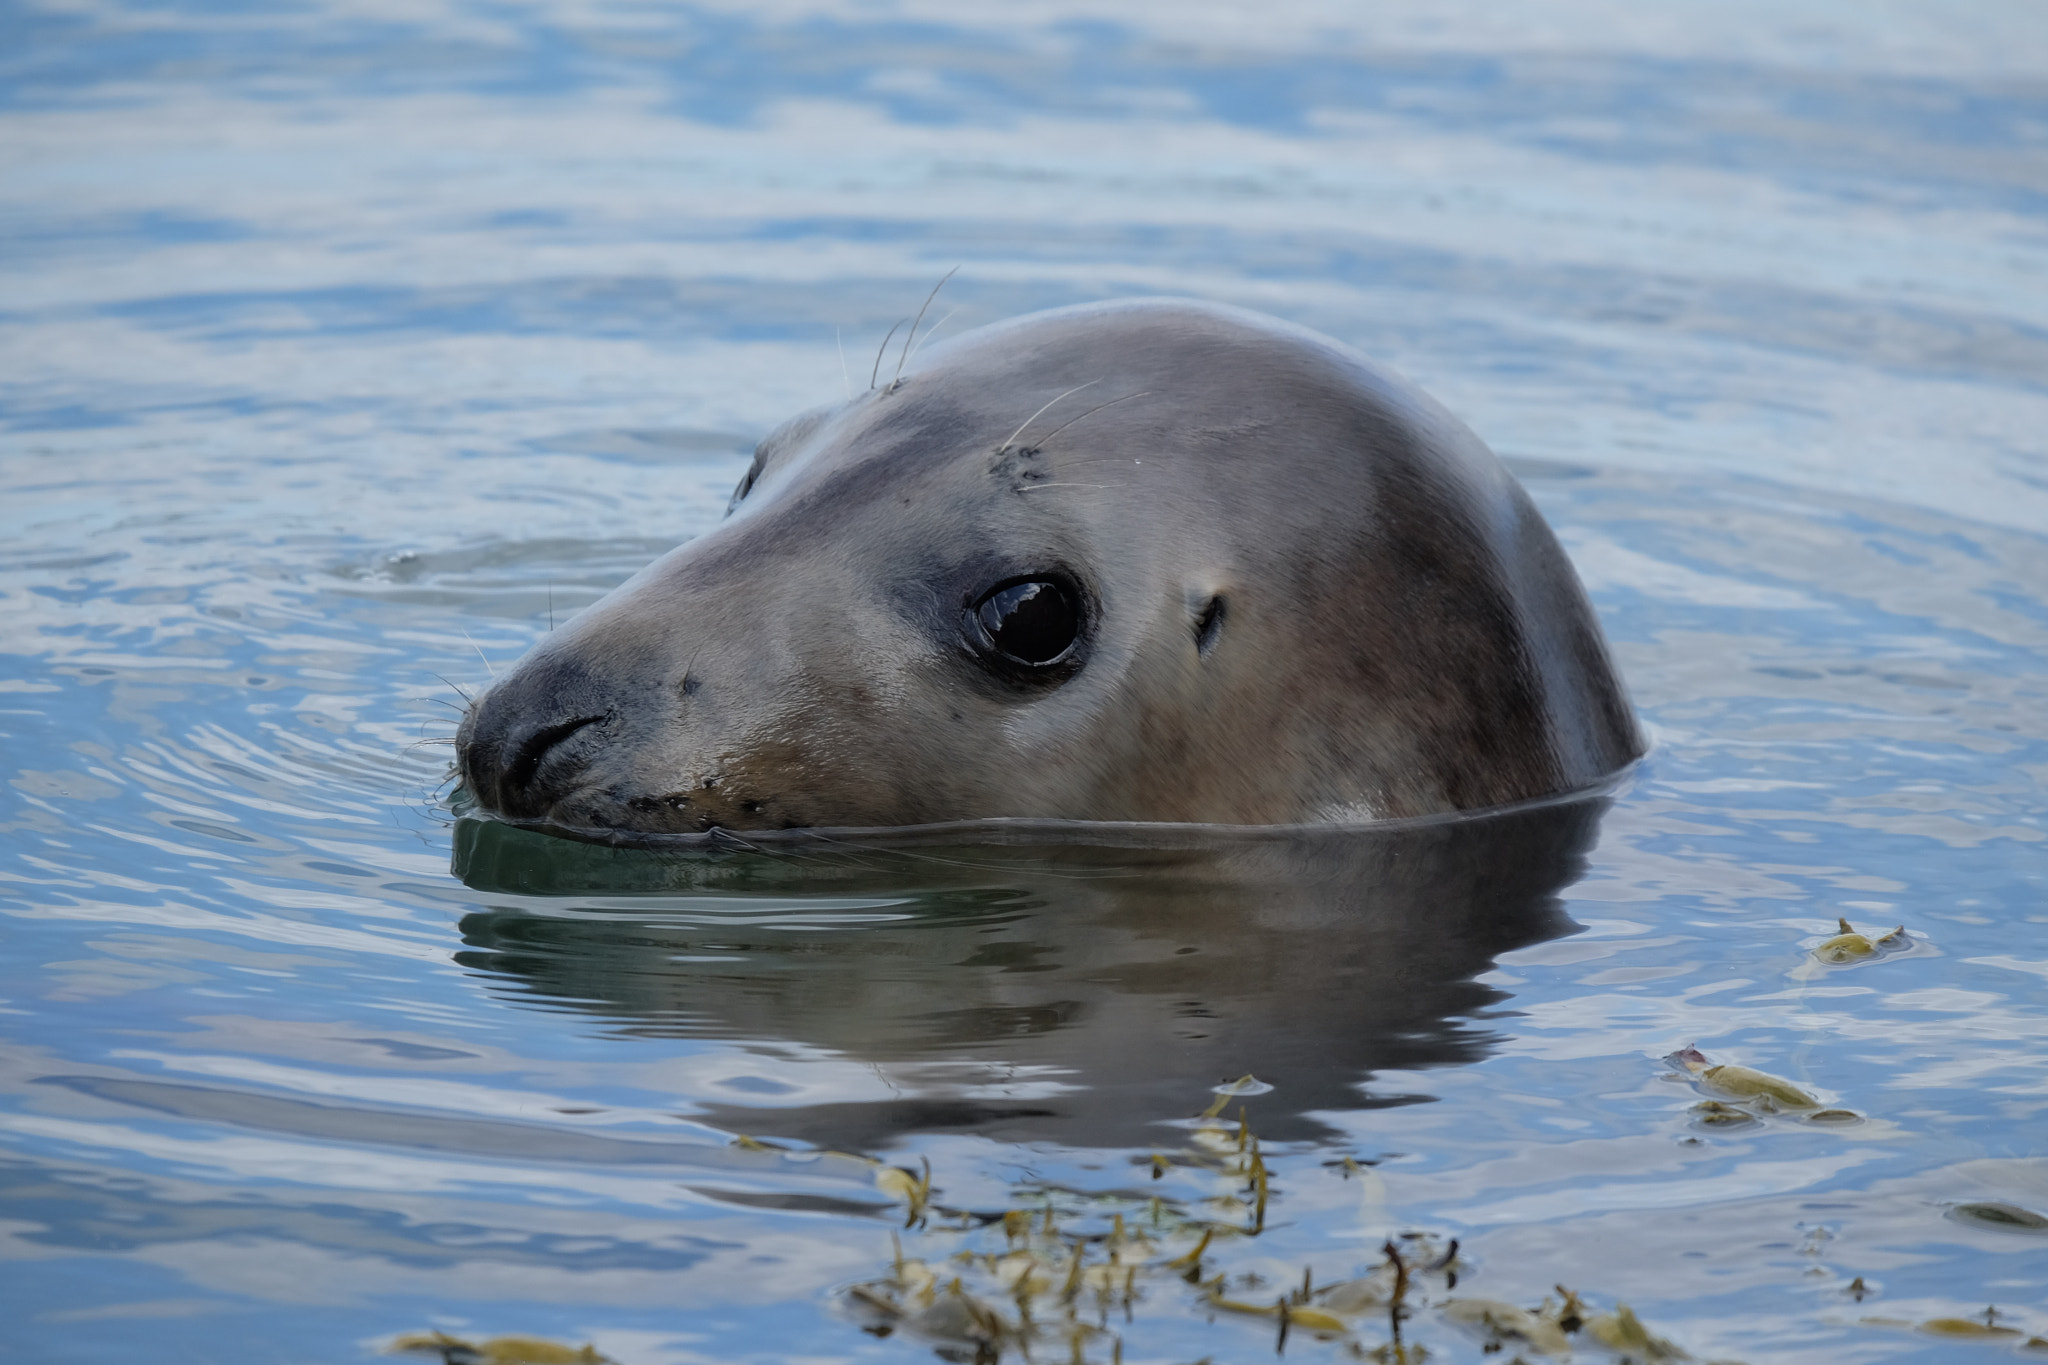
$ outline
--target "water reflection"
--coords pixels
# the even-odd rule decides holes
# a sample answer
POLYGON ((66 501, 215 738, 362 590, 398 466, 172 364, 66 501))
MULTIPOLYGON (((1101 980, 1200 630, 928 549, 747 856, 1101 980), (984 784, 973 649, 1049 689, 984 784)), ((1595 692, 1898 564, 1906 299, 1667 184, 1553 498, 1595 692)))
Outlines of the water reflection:
POLYGON ((1427 1097, 1361 1090, 1374 1072, 1468 1063, 1487 1053, 1503 992, 1477 980, 1500 953, 1572 931, 1558 894, 1579 876, 1607 800, 1596 796, 1476 818, 1365 831, 1152 835, 1102 829, 1061 842, 999 842, 986 828, 934 844, 812 842, 773 852, 684 852, 585 846, 474 818, 458 825, 454 869, 490 906, 463 918, 464 965, 496 975, 516 1000, 608 1019, 634 1035, 741 1039, 751 1048, 795 1045, 886 1067, 893 1097, 790 1105, 770 1078, 739 1078, 733 1099, 699 1111, 713 1124, 859 1150, 916 1132, 970 1131, 1008 1141, 1123 1147, 1156 1142, 1210 1085, 1249 1073, 1279 1088, 1260 1103, 1262 1134, 1277 1141, 1329 1137, 1318 1111, 1398 1105, 1427 1097))

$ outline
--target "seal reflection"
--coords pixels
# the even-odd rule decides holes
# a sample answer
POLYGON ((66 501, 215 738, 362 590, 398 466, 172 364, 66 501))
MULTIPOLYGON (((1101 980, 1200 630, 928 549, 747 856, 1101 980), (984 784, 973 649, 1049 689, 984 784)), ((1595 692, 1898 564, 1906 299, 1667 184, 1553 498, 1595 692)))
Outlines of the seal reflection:
POLYGON ((708 1038, 819 1049, 883 1068, 902 1094, 869 1102, 751 1106, 729 1094, 688 1096, 700 1118, 723 1127, 851 1150, 874 1150, 910 1133, 971 1131, 1002 1141, 1119 1148, 1161 1141, 1160 1123, 1186 1118, 1190 1095, 1248 1072, 1278 1088, 1260 1102, 1262 1136, 1278 1141, 1331 1137, 1316 1113, 1426 1100, 1367 1089, 1373 1072, 1472 1063, 1488 1053, 1504 991, 1477 980, 1502 953, 1574 931, 1559 894, 1580 875, 1607 799, 1597 796, 1460 818, 1367 829, 1261 831, 1129 826, 1010 827, 992 823, 889 839, 816 837, 752 850, 622 848, 566 841, 489 820, 463 818, 456 831, 454 870, 475 891, 511 898, 463 918, 461 964, 499 979, 514 1001, 598 1018, 634 1036, 708 1038), (890 917, 834 927, 833 906, 887 903, 890 917), (788 912, 774 927, 730 913, 735 903, 788 912), (1031 1077, 1021 1096, 1005 1097, 1003 1077, 1031 1077))

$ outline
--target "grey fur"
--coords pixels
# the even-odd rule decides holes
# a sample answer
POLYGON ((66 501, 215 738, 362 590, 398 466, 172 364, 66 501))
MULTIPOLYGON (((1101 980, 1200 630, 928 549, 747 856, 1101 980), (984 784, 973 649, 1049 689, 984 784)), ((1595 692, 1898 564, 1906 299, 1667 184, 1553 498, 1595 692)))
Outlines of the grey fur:
POLYGON ((1423 393, 1325 337, 1239 309, 1141 299, 1021 317, 932 347, 892 385, 795 419, 763 441, 726 524, 671 553, 549 636, 474 706, 458 739, 465 786, 487 809, 576 829, 641 831, 898 825, 986 817, 1269 824, 1404 817, 1501 805, 1596 784, 1641 753, 1641 737, 1573 568, 1526 495, 1475 435, 1423 393), (1079 668, 1058 684, 1020 687, 981 668, 961 637, 960 613, 996 581, 1051 569, 1069 574, 1090 601, 1079 668), (1017 423, 1083 386, 1106 401, 1041 449, 1017 423))

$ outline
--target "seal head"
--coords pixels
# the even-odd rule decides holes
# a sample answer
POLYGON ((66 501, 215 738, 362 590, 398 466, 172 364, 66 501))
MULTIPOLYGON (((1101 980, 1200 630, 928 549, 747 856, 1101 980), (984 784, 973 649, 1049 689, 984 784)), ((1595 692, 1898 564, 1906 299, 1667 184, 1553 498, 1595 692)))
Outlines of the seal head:
POLYGON ((1257 824, 1377 820, 1497 806, 1592 785, 1641 753, 1641 739, 1587 599, 1566 557, 1525 493, 1475 435, 1420 391, 1326 337, 1239 309, 1145 299, 1056 310, 985 328, 923 354, 897 383, 792 421, 763 441, 722 526, 668 554, 547 638, 471 707, 458 736, 459 770, 474 801, 499 815, 574 831, 654 834, 726 829, 893 826, 996 817, 1257 824))

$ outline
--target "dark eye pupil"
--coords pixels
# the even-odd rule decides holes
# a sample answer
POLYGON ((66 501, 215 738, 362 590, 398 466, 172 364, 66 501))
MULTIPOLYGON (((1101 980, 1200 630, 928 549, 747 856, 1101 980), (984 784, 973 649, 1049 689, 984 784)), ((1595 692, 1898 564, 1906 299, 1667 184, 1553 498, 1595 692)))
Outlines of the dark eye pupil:
POLYGON ((1001 653, 1022 664, 1040 667, 1056 662, 1073 646, 1079 631, 1079 613, 1071 596, 1057 584, 1046 580, 1032 580, 1000 588, 985 596, 975 609, 975 616, 989 642, 1001 653))

